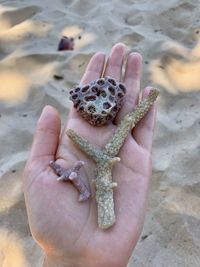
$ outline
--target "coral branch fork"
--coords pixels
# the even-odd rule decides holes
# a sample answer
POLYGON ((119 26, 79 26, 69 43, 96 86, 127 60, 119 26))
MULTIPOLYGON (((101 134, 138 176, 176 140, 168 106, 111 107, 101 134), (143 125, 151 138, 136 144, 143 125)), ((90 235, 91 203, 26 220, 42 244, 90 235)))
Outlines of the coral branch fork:
POLYGON ((51 161, 50 160, 49 165, 58 176, 57 181, 71 181, 74 186, 78 191, 80 193, 79 196, 79 201, 81 202, 85 201, 89 198, 91 194, 89 190, 82 180, 80 176, 80 170, 84 163, 83 161, 77 161, 72 168, 65 169, 58 164, 53 161, 51 161))
MULTIPOLYGON (((100 228, 105 229, 111 227, 115 222, 114 202, 113 197, 113 190, 117 185, 112 178, 112 168, 115 163, 119 162, 120 158, 117 156, 127 136, 131 130, 145 115, 149 110, 158 96, 158 92, 156 89, 152 89, 147 97, 143 100, 129 113, 123 118, 116 130, 114 134, 107 143, 104 148, 100 149, 91 144, 86 140, 79 136, 75 131, 71 129, 67 130, 67 134, 70 139, 85 153, 91 157, 97 164, 96 171, 96 175, 94 179, 95 186, 96 190, 96 198, 98 213, 98 224, 100 228)), ((58 171, 57 172, 58 176, 61 174, 61 181, 63 174, 58 171)), ((55 167, 54 169, 56 173, 55 167)), ((78 188, 75 184, 74 185, 78 188)))

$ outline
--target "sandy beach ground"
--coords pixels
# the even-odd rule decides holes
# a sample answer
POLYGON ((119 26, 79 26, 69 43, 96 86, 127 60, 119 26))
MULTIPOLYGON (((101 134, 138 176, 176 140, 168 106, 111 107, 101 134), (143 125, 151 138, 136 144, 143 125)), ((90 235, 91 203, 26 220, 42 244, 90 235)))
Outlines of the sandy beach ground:
POLYGON ((43 257, 41 251, 32 239, 28 226, 22 190, 22 173, 29 151, 36 123, 44 105, 50 104, 57 108, 62 115, 62 121, 64 125, 70 104, 68 97, 69 88, 78 82, 91 56, 99 50, 107 53, 115 42, 124 42, 130 51, 138 51, 142 53, 144 60, 142 87, 150 84, 158 86, 161 92, 158 102, 158 118, 153 150, 153 175, 148 210, 142 235, 130 261, 129 267, 200 267, 200 166, 199 162, 200 150, 200 21, 200 2, 196 0, 187 1, 181 0, 158 1, 120 0, 105 1, 77 0, 40 1, 10 0, 0 0, 0 153, 0 267, 40 267, 43 257), (75 49, 72 51, 56 52, 57 46, 62 35, 75 38, 75 49), (64 76, 64 80, 55 80, 54 75, 64 76))

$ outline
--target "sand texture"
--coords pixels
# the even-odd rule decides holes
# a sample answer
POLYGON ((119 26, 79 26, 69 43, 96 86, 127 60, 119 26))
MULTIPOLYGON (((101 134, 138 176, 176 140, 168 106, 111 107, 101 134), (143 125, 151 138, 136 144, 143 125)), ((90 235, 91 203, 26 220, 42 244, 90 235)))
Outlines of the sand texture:
POLYGON ((181 0, 158 1, 150 0, 143 1, 135 0, 94 1, 90 0, 27 1, 23 0, 0 0, 0 9, 0 149, 1 153, 0 162, 0 267, 40 267, 43 256, 39 248, 32 239, 28 226, 22 190, 22 172, 29 152, 36 123, 44 105, 49 104, 57 108, 62 115, 63 125, 70 106, 68 98, 69 89, 78 82, 91 56, 99 50, 107 53, 115 42, 124 42, 130 51, 138 51, 142 53, 144 60, 142 87, 150 84, 158 86, 161 92, 158 101, 158 118, 153 150, 153 173, 148 210, 142 235, 130 261, 129 267, 200 267, 200 166, 199 162, 200 150, 200 21, 200 2, 196 0, 185 1, 181 0), (63 34, 75 38, 75 51, 56 52, 59 40, 63 34), (63 76, 64 80, 55 80, 54 75, 63 76))

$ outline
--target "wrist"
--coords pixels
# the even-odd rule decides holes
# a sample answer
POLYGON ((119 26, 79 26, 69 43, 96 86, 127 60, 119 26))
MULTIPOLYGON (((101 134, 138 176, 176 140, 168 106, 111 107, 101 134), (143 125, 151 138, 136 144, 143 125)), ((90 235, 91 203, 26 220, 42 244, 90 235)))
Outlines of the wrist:
POLYGON ((77 263, 70 262, 69 259, 64 259, 56 258, 45 255, 43 265, 43 267, 78 267, 82 266, 77 263))
POLYGON ((108 262, 104 262, 102 266, 99 261, 95 261, 95 259, 89 261, 89 262, 85 260, 82 263, 77 257, 76 262, 72 261, 71 261, 68 259, 60 259, 52 257, 45 255, 43 265, 43 267, 106 267, 111 266, 116 267, 120 266, 121 267, 126 267, 127 265, 128 264, 123 265, 109 264, 108 262))
POLYGON ((82 257, 80 258, 76 256, 77 257, 70 257, 69 255, 65 257, 58 257, 46 254, 45 254, 44 258, 43 267, 100 267, 104 267, 104 264, 103 266, 98 264, 99 262, 92 258, 92 257, 88 259, 87 257, 82 257))

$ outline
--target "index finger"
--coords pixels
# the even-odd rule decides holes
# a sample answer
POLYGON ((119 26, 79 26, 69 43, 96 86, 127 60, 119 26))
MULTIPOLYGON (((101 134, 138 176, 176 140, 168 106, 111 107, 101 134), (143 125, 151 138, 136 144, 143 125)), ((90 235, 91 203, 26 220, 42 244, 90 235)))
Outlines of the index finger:
POLYGON ((104 68, 105 60, 105 54, 101 52, 99 52, 92 56, 92 57, 89 62, 85 72, 81 80, 81 84, 86 84, 101 77, 104 68))
MULTIPOLYGON (((97 78, 101 77, 104 68, 105 60, 105 54, 101 52, 98 52, 91 58, 89 62, 85 72, 81 80, 80 84, 84 85, 85 84, 89 83, 94 80, 99 79, 97 78)), ((80 116, 73 107, 70 109, 69 118, 80 118, 80 116)))
POLYGON ((29 161, 36 160, 43 160, 40 158, 42 158, 48 161, 54 159, 56 152, 59 140, 60 130, 61 126, 60 117, 58 113, 54 108, 50 106, 46 106, 43 110, 41 115, 37 123, 36 131, 35 133, 31 151, 29 159, 29 161))

